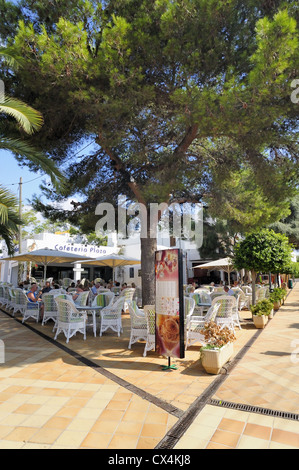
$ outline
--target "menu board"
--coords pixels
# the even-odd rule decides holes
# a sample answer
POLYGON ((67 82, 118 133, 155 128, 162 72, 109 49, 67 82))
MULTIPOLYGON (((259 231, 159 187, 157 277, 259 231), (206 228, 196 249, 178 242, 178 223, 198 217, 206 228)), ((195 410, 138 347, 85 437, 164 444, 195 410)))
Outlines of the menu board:
POLYGON ((163 356, 179 358, 184 358, 184 319, 182 277, 182 258, 180 249, 167 249, 157 251, 155 255, 156 293, 156 352, 163 356))

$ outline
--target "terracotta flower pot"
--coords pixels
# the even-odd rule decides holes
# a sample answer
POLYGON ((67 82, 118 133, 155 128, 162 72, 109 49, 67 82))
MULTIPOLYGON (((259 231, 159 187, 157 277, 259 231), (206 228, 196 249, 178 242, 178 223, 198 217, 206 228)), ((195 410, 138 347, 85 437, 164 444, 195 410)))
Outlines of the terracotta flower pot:
POLYGON ((225 363, 229 361, 233 354, 233 343, 229 343, 218 349, 207 349, 201 348, 201 361, 204 368, 207 373, 214 374, 218 374, 225 363))

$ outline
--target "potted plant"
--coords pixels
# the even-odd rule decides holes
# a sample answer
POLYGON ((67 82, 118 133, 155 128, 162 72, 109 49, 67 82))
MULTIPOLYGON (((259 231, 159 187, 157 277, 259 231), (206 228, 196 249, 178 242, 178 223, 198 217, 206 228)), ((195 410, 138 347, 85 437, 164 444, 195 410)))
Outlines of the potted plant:
POLYGON ((202 364, 206 372, 212 374, 218 374, 225 363, 230 360, 233 354, 233 342, 236 338, 233 332, 227 327, 222 328, 214 322, 209 322, 204 325, 202 333, 205 339, 205 345, 200 350, 200 356, 202 364))
POLYGON ((270 300, 273 302, 274 306, 274 310, 278 310, 280 306, 282 301, 286 295, 286 290, 281 288, 276 288, 272 290, 274 291, 270 293, 270 300))
POLYGON ((266 325, 268 321, 270 315, 273 315, 273 302, 269 299, 264 299, 256 303, 256 305, 251 305, 250 308, 252 313, 253 319, 254 324, 256 328, 264 328, 266 325))

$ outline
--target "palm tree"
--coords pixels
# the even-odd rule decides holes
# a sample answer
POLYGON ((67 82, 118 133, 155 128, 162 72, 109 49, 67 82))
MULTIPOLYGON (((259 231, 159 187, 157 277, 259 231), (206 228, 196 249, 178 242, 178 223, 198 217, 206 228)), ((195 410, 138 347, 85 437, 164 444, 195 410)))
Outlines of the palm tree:
MULTIPOLYGON (((10 138, 0 134, 0 149, 8 150, 15 154, 25 158, 38 166, 51 177, 51 181, 54 186, 63 185, 63 176, 59 170, 50 159, 43 154, 32 147, 28 142, 21 139, 10 138)), ((22 131, 23 131, 28 135, 30 135, 41 128, 43 124, 43 117, 41 113, 20 100, 12 97, 5 97, 1 103, 0 101, 0 115, 2 114, 13 117, 17 122, 22 131)), ((16 57, 10 48, 0 47, 0 55, 7 64, 14 69, 16 69, 22 66, 22 58, 16 57)))
MULTIPOLYGON (((63 184, 63 176, 59 170, 52 161, 40 152, 33 148, 28 142, 21 139, 10 138, 0 135, 0 149, 8 150, 17 155, 24 157, 40 167, 44 172, 48 174, 51 178, 53 185, 63 184)), ((19 100, 11 97, 6 97, 2 103, 0 103, 0 114, 4 114, 13 117, 24 132, 29 135, 40 129, 43 124, 43 118, 41 114, 30 106, 19 100)))
POLYGON ((13 195, 6 189, 0 185, 0 235, 4 240, 6 244, 10 255, 14 253, 14 239, 18 232, 18 226, 24 223, 22 221, 18 215, 18 203, 17 198, 13 195))
MULTIPOLYGON (((25 158, 41 168, 46 173, 49 175, 54 186, 63 185, 63 176, 50 159, 35 149, 26 141, 22 139, 11 138, 0 134, 0 149, 11 151, 14 154, 25 158)), ((6 189, 0 185, 0 235, 6 243, 9 255, 14 253, 14 238, 18 231, 18 226, 23 224, 23 221, 19 218, 17 210, 17 198, 6 189)), ((37 111, 25 103, 17 99, 9 97, 5 97, 0 103, 0 114, 12 117, 16 120, 21 130, 28 135, 30 135, 39 130, 43 124, 43 118, 40 112, 37 111)), ((11 67, 17 68, 22 61, 12 55, 9 49, 0 48, 0 55, 11 67)))

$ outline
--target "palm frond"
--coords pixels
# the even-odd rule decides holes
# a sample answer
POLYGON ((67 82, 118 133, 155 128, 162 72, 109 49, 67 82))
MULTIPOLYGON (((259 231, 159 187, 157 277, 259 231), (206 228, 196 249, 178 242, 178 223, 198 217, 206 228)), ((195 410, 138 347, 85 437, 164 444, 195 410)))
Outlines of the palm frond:
POLYGON ((8 65, 12 68, 16 70, 17 69, 21 66, 23 61, 22 57, 16 56, 15 52, 13 51, 8 47, 0 47, 0 55, 8 65))
POLYGON ((16 197, 12 194, 4 187, 0 186, 0 235, 4 240, 7 246, 9 254, 12 254, 14 250, 14 245, 13 240, 19 228, 19 225, 23 225, 23 221, 19 218, 18 211, 18 202, 16 197))
POLYGON ((3 113, 12 117, 18 122, 21 127, 27 134, 31 134, 40 129, 43 124, 43 119, 42 114, 26 104, 20 100, 10 97, 4 99, 3 103, 0 103, 0 113, 3 113))
POLYGON ((13 209, 13 210, 17 208, 17 198, 6 189, 0 186, 0 224, 6 224, 8 223, 9 215, 10 210, 13 209))
POLYGON ((38 151, 25 141, 18 139, 13 139, 1 136, 0 137, 0 149, 8 150, 12 152, 17 155, 21 156, 25 158, 39 167, 43 171, 50 176, 52 183, 55 187, 63 186, 64 182, 64 177, 60 170, 55 166, 54 162, 47 157, 41 152, 38 151))

